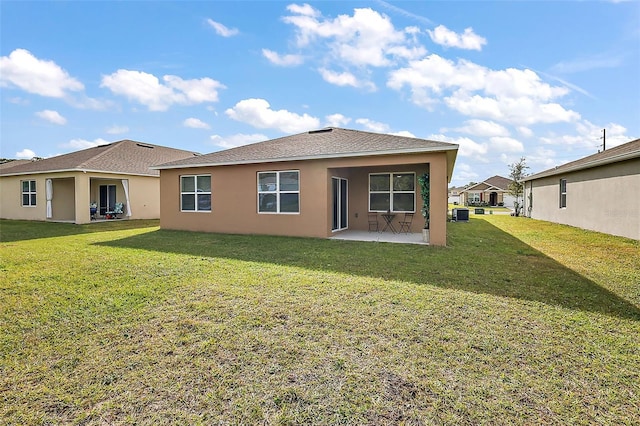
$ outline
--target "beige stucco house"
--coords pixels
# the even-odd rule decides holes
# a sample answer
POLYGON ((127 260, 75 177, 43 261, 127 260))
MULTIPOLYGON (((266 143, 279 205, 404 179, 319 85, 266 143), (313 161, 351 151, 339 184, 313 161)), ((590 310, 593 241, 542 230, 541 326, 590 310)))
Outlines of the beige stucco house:
POLYGON ((173 162, 159 166, 161 197, 161 228, 226 233, 320 237, 325 238, 347 230, 367 230, 369 213, 382 214, 388 211, 396 215, 395 221, 403 219, 405 213, 416 213, 410 231, 420 233, 425 223, 420 213, 422 206, 418 178, 425 173, 430 174, 431 200, 430 242, 434 245, 446 245, 447 186, 450 181, 459 145, 412 138, 337 128, 326 128, 239 147, 173 162))
POLYGON ((460 191, 460 204, 472 206, 477 205, 514 207, 515 198, 509 194, 509 186, 513 180, 500 176, 496 175, 481 182, 467 187, 460 191))
POLYGON ((529 217, 640 240, 640 138, 630 142, 524 178, 524 212, 529 217))
POLYGON ((107 212, 113 210, 116 203, 123 203, 123 213, 117 217, 128 219, 146 219, 159 218, 160 211, 159 194, 159 171, 148 168, 153 165, 198 155, 192 152, 128 140, 124 140, 71 153, 35 161, 17 161, 4 164, 0 169, 0 218, 30 220, 70 222, 79 224, 91 221, 90 204, 96 203, 96 218, 105 218, 107 212))

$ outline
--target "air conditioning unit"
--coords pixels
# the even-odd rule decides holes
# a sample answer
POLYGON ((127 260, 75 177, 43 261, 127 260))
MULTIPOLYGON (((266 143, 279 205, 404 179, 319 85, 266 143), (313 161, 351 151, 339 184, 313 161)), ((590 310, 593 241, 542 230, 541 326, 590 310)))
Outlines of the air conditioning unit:
POLYGON ((469 220, 469 210, 465 208, 456 208, 452 210, 452 221, 457 222, 468 222, 469 220))

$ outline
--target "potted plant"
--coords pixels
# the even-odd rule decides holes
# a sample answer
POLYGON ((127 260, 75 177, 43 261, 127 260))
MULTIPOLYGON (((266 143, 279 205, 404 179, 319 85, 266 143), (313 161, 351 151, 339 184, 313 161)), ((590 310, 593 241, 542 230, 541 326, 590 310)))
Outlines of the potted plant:
POLYGON ((418 182, 420 186, 422 202, 422 207, 421 212, 425 220, 425 223, 423 229, 423 241, 427 243, 429 242, 430 208, 430 178, 428 173, 424 173, 418 178, 418 182))

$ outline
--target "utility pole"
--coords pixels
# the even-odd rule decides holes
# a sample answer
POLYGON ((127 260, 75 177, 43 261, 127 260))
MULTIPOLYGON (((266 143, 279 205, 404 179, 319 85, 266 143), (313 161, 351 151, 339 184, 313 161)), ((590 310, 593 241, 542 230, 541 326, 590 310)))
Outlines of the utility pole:
POLYGON ((603 129, 603 136, 601 138, 603 141, 602 148, 603 146, 603 151, 607 150, 606 149, 606 129, 603 129))

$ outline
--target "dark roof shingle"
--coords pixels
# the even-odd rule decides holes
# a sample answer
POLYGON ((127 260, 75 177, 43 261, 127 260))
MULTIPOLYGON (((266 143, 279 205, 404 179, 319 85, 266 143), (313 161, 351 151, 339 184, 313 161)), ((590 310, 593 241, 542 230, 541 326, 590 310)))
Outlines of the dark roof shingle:
POLYGON ((128 140, 124 140, 116 142, 37 161, 30 161, 5 169, 0 169, 0 175, 9 175, 39 173, 76 170, 83 171, 94 171, 112 173, 159 176, 159 171, 150 168, 150 166, 191 157, 195 157, 199 154, 193 152, 139 142, 128 140))
POLYGON ((375 155, 390 153, 439 151, 448 150, 457 150, 458 145, 415 138, 330 127, 329 128, 292 135, 216 152, 193 158, 188 158, 164 164, 154 168, 162 169, 231 164, 242 164, 281 161, 301 160, 352 156, 375 155))

